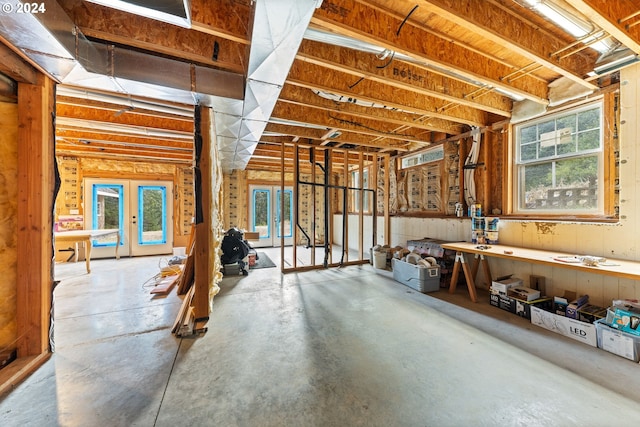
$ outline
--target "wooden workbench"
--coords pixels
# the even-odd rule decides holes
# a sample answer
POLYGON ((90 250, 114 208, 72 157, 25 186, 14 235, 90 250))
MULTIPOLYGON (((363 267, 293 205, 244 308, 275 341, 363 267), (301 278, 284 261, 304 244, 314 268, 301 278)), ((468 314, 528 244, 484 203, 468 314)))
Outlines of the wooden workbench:
POLYGON ((492 280, 489 266, 486 257, 504 258, 518 261, 574 270, 603 275, 640 280, 640 262, 616 259, 609 259, 592 267, 576 261, 576 254, 525 248, 503 245, 483 245, 465 242, 458 243, 444 243, 440 246, 446 249, 456 251, 456 257, 450 285, 449 292, 454 293, 456 288, 460 267, 462 267, 471 300, 476 302, 475 277, 479 264, 483 265, 485 276, 488 280, 492 280), (470 269, 464 257, 465 253, 474 255, 474 262, 470 269))
POLYGON ((118 229, 104 229, 100 230, 75 230, 55 232, 54 237, 56 242, 71 243, 75 245, 76 262, 77 261, 78 247, 78 243, 85 243, 85 258, 87 273, 90 273, 90 261, 92 245, 92 240, 98 237, 104 237, 114 235, 116 236, 115 257, 119 260, 120 233, 118 229))

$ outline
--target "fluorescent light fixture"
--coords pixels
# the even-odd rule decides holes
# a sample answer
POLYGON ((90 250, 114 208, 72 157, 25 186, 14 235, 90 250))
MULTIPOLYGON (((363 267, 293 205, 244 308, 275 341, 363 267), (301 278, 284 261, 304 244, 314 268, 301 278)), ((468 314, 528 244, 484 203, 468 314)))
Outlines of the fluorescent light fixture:
MULTIPOLYGON (((579 40, 585 38, 581 42, 588 43, 596 39, 594 35, 589 36, 595 29, 593 25, 584 21, 551 1, 545 0, 525 0, 533 9, 579 40)), ((613 48, 613 44, 608 39, 591 44, 590 47, 601 53, 609 52, 613 48)))
POLYGON ((597 64, 593 71, 597 75, 604 75, 620 69, 626 66, 636 63, 640 61, 637 54, 631 51, 627 51, 624 55, 618 55, 618 57, 613 56, 609 59, 601 60, 599 65, 597 64))
POLYGON ((191 28, 191 21, 189 0, 95 0, 87 0, 87 1, 107 7, 113 8, 134 14, 179 26, 186 28, 191 28))
POLYGON ((544 3, 539 3, 534 6, 537 11, 552 21, 570 34, 579 39, 589 33, 583 27, 579 25, 566 15, 544 3))

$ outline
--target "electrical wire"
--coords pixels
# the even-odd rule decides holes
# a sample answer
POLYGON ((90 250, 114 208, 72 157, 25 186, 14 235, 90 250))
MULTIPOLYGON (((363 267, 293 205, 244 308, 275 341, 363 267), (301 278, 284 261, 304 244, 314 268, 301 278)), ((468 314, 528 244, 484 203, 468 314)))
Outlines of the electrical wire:
POLYGON ((351 89, 353 88, 357 85, 366 78, 364 77, 362 77, 359 79, 354 83, 348 86, 350 90, 351 89))
POLYGON ((472 136, 473 140, 471 148, 468 155, 465 160, 464 177, 464 189, 465 199, 468 206, 476 203, 476 189, 474 177, 475 175, 475 169, 479 155, 481 138, 481 133, 479 128, 475 127, 472 132, 472 136))
POLYGON ((182 270, 179 265, 170 265, 168 259, 164 258, 160 258, 158 261, 158 267, 160 271, 146 280, 142 285, 142 288, 155 287, 161 279, 168 276, 181 274, 182 270))
POLYGON ((377 69, 382 69, 387 68, 393 61, 395 56, 395 52, 396 51, 392 52, 390 58, 387 63, 381 66, 376 66, 377 69))
POLYGON ((397 37, 400 33, 400 32, 405 24, 409 18, 414 12, 418 7, 420 5, 415 5, 412 9, 404 19, 398 28, 397 32, 396 33, 397 37))

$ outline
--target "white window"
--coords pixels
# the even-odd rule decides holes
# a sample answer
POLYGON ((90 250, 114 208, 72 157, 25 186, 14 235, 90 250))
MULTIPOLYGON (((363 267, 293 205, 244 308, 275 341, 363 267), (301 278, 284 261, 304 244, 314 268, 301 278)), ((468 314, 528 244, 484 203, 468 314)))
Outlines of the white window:
POLYGON ((514 175, 514 212, 519 213, 561 214, 603 214, 604 208, 603 161, 603 106, 601 101, 537 119, 514 127, 516 157, 514 175))

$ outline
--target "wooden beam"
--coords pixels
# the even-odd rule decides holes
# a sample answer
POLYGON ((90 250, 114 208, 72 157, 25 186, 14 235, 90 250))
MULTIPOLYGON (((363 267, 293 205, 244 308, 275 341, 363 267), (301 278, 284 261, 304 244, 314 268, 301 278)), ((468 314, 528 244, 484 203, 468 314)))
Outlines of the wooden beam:
POLYGON ((310 63, 295 61, 287 78, 287 83, 349 97, 371 103, 386 105, 392 108, 417 114, 474 126, 483 126, 487 124, 487 113, 478 109, 474 109, 451 104, 436 98, 427 96, 419 97, 413 91, 395 88, 375 81, 359 78, 347 73, 341 72, 310 63))
POLYGON ((217 0, 214 7, 208 0, 191 0, 190 5, 191 9, 192 29, 212 35, 216 37, 233 41, 237 43, 245 44, 249 45, 249 23, 252 19, 252 8, 239 2, 232 0, 217 0))
POLYGON ((637 54, 640 54, 640 25, 634 25, 638 23, 638 18, 636 18, 621 22, 624 18, 632 15, 639 10, 637 2, 625 1, 595 0, 565 0, 571 5, 582 13, 599 27, 611 35, 617 40, 637 54))
POLYGON ((80 97, 65 96, 57 95, 56 100, 56 104, 59 111, 62 105, 83 109, 92 109, 102 111, 110 120, 112 116, 117 117, 124 114, 148 117, 153 118, 163 118, 171 120, 181 121, 193 124, 193 117, 170 112, 171 105, 167 103, 167 107, 165 110, 161 104, 158 109, 153 109, 153 107, 143 108, 123 97, 120 103, 112 102, 107 102, 90 99, 91 95, 87 95, 86 98, 80 97))
POLYGON ((144 115, 137 114, 134 110, 120 114, 107 110, 74 106, 66 103, 61 103, 56 106, 57 116, 69 119, 94 122, 88 126, 92 128, 101 123, 132 126, 143 128, 157 129, 169 132, 173 131, 181 133, 185 138, 189 135, 193 135, 193 121, 181 118, 177 119, 165 117, 144 115))
POLYGON ((37 84, 38 80, 38 74, 32 66, 21 58, 18 54, 8 47, 5 41, 0 37, 0 73, 4 74, 17 82, 33 84, 37 84))
POLYGON ((246 45, 235 41, 218 37, 199 31, 195 31, 88 2, 79 3, 74 0, 60 0, 60 4, 85 36, 112 43, 161 54, 238 73, 243 73, 245 69, 246 45))
POLYGON ((55 85, 53 81, 41 74, 36 85, 20 83, 18 88, 19 122, 18 168, 17 257, 17 339, 18 358, 46 353, 49 349, 49 335, 53 280, 52 273, 53 244, 54 166, 54 128, 53 121, 55 85))
MULTIPOLYGON (((361 146, 373 147, 382 149, 387 148, 404 152, 408 150, 408 144, 397 140, 384 139, 375 142, 371 136, 352 132, 345 132, 335 139, 341 143, 350 144, 361 146)), ((318 129, 301 126, 287 125, 276 123, 269 123, 266 128, 266 131, 271 132, 285 134, 302 139, 321 141, 323 135, 327 133, 328 129, 318 129)))
POLYGON ((512 72, 513 68, 464 47, 452 41, 434 34, 409 22, 403 25, 403 18, 389 12, 363 4, 355 0, 325 0, 314 14, 311 23, 326 30, 353 37, 412 57, 441 68, 462 79, 475 81, 513 93, 538 103, 547 104, 547 87, 546 83, 530 76, 526 76, 510 83, 501 80, 512 72))
POLYGON ((213 266, 210 261, 209 255, 212 243, 212 232, 211 223, 214 215, 211 209, 213 201, 211 195, 212 190, 213 166, 211 157, 212 149, 211 118, 212 113, 210 109, 199 106, 201 117, 200 123, 196 123, 196 134, 201 137, 202 149, 196 165, 200 172, 200 192, 196 201, 200 206, 202 217, 201 222, 196 222, 195 226, 194 273, 194 292, 193 304, 196 320, 201 321, 209 318, 210 296, 209 298, 210 288, 213 283, 213 266))
POLYGON ((119 155, 133 157, 153 159, 157 161, 168 160, 178 160, 184 162, 188 162, 192 160, 192 151, 180 152, 173 151, 156 148, 115 147, 111 145, 99 144, 83 145, 63 143, 59 141, 55 150, 62 152, 72 152, 79 157, 83 157, 89 153, 108 155, 119 155))
POLYGON ((425 0, 426 6, 424 13, 435 13, 467 30, 478 34, 485 39, 506 48, 530 61, 541 65, 593 91, 599 88, 592 83, 584 80, 584 76, 591 71, 597 57, 597 52, 589 55, 584 52, 566 57, 559 57, 553 53, 565 48, 570 43, 552 36, 536 27, 530 25, 519 17, 515 10, 497 6, 491 1, 465 3, 447 0, 425 0))
POLYGON ((413 91, 419 94, 463 106, 486 111, 504 117, 511 117, 512 100, 495 92, 484 92, 478 91, 479 87, 437 73, 424 66, 394 60, 393 57, 380 60, 373 54, 308 40, 303 40, 296 57, 301 60, 341 72, 347 73, 396 88, 413 91))
POLYGON ((337 129, 341 131, 348 131, 365 135, 372 137, 381 137, 393 140, 422 143, 429 140, 429 132, 421 129, 413 129, 409 128, 402 132, 395 132, 393 126, 386 122, 369 120, 354 118, 344 113, 333 113, 324 111, 309 107, 292 106, 291 104, 279 102, 273 110, 272 117, 280 119, 290 120, 302 123, 307 123, 319 126, 325 126, 330 129, 337 129))
POLYGON ((65 141, 69 143, 84 144, 88 142, 92 143, 101 143, 106 145, 121 146, 127 146, 141 148, 153 148, 168 149, 180 152, 187 152, 191 153, 193 150, 193 140, 163 138, 163 139, 120 133, 122 134, 100 132, 96 129, 80 128, 67 128, 62 126, 57 127, 56 136, 59 141, 65 141))
POLYGON ((306 87, 289 84, 285 84, 280 94, 279 101, 291 103, 297 105, 307 105, 327 111, 340 111, 345 112, 357 117, 372 120, 380 120, 399 125, 407 125, 414 128, 440 132, 448 134, 454 134, 462 132, 463 128, 460 124, 430 116, 421 115, 413 112, 408 112, 390 108, 383 108, 383 104, 377 104, 379 107, 354 104, 351 98, 345 97, 343 102, 335 101, 318 95, 315 90, 306 87))

